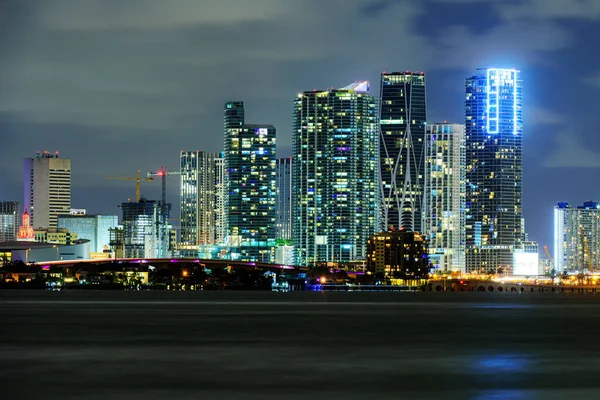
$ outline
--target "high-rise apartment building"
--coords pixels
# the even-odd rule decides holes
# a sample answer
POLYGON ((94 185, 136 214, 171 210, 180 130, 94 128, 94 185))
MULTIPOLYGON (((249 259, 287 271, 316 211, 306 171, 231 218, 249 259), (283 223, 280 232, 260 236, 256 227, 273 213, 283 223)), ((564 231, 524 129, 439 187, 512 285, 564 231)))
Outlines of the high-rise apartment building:
POLYGON ((0 242, 11 241, 16 241, 18 236, 19 228, 19 202, 9 201, 0 201, 0 242))
POLYGON ((345 262, 365 258, 368 238, 376 232, 379 225, 380 203, 378 180, 378 141, 376 100, 368 93, 369 87, 368 82, 358 82, 340 89, 302 92, 294 101, 293 130, 293 207, 292 214, 294 251, 297 265, 313 265, 324 262, 345 262))
POLYGON ((381 192, 383 225, 384 230, 392 229, 405 229, 409 231, 421 232, 424 178, 426 107, 426 94, 425 75, 421 72, 397 72, 389 73, 383 72, 381 76, 380 100, 379 104, 380 142, 379 154, 380 160, 380 188, 381 192))
POLYGON ((567 203, 558 203, 554 210, 554 256, 555 268, 557 273, 567 272, 584 271, 596 272, 600 270, 600 209, 597 202, 587 201, 580 207, 573 208, 567 203))
POLYGON ((276 212, 276 239, 291 240, 292 238, 292 192, 293 188, 292 179, 292 173, 293 169, 292 162, 293 158, 289 157, 290 158, 278 158, 276 166, 276 185, 277 189, 276 212))
POLYGON ((466 254, 467 272, 478 271, 494 272, 498 270, 512 271, 513 263, 513 252, 521 247, 525 238, 523 226, 522 197, 522 84, 519 70, 511 69, 501 69, 490 68, 478 70, 474 76, 466 79, 466 178, 467 182, 466 211, 466 254))
POLYGON ((67 229, 71 234, 76 234, 78 239, 86 239, 90 240, 90 251, 93 253, 102 253, 106 250, 110 250, 110 230, 118 226, 118 215, 70 215, 62 215, 58 216, 57 223, 59 229, 67 229))
POLYGON ((33 158, 25 158, 24 163, 24 207, 29 210, 33 228, 57 228, 57 215, 69 214, 71 206, 71 159, 59 158, 58 151, 54 155, 46 151, 33 158))
POLYGON ((426 134, 425 187, 423 221, 423 231, 429 243, 429 257, 433 268, 448 271, 465 271, 465 131, 465 127, 461 124, 443 123, 427 124, 426 134))
POLYGON ((180 242, 186 246, 211 245, 223 242, 225 237, 225 221, 226 215, 224 205, 224 170, 223 155, 219 153, 213 153, 201 151, 182 151, 180 155, 181 189, 180 197, 181 203, 181 223, 180 242))
POLYGON ((224 164, 226 188, 225 207, 227 211, 227 244, 231 250, 230 258, 250 261, 270 262, 274 257, 275 238, 276 200, 276 128, 271 125, 253 125, 244 123, 244 102, 233 101, 225 103, 224 114, 224 164))

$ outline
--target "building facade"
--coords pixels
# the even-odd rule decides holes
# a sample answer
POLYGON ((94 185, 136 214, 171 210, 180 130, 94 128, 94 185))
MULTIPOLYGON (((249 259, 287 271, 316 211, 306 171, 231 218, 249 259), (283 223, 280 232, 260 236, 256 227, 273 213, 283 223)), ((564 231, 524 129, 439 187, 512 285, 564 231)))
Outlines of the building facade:
POLYGON ((589 271, 591 272, 600 271, 600 209, 597 202, 587 201, 581 206, 573 208, 567 203, 558 203, 554 210, 554 257, 556 273, 589 271))
POLYGON ((292 196, 293 186, 292 182, 293 170, 292 162, 293 158, 278 158, 276 166, 276 185, 277 189, 276 212, 276 240, 291 241, 292 237, 292 196))
POLYGON ((442 124, 428 124, 426 129, 425 187, 424 194, 423 231, 429 244, 429 257, 434 269, 445 271, 465 271, 465 129, 463 124, 440 123, 442 124))
POLYGON ((338 89, 303 92, 294 100, 293 133, 293 204, 292 215, 294 252, 297 265, 313 265, 325 262, 347 262, 365 258, 367 241, 372 234, 376 232, 380 222, 380 202, 378 182, 379 143, 376 101, 368 92, 368 82, 360 82, 338 89))
POLYGON ((408 231, 421 232, 424 179, 426 108, 426 94, 425 75, 421 72, 399 72, 385 73, 381 73, 381 82, 379 107, 380 143, 379 155, 380 159, 380 184, 382 207, 383 230, 396 229, 404 229, 408 231))
POLYGON ((77 233, 71 233, 68 229, 52 228, 46 228, 42 229, 38 229, 34 230, 34 242, 44 243, 66 245, 74 244, 79 239, 77 233))
MULTIPOLYGON (((161 203, 156 201, 141 198, 139 202, 132 202, 122 203, 121 208, 123 213, 122 218, 123 233, 122 236, 122 243, 123 253, 125 258, 165 258, 170 256, 168 239, 170 235, 171 227, 162 223, 161 211, 161 203), (167 238, 166 242, 161 238, 167 238)), ((115 230, 109 230, 109 239, 110 237, 110 232, 115 230)))
POLYGON ((368 254, 366 262, 367 271, 379 278, 414 279, 428 279, 429 267, 427 242, 424 236, 420 233, 403 231, 393 231, 381 232, 371 236, 368 242, 368 254))
POLYGON ((33 228, 57 228, 57 215, 69 214, 71 207, 71 159, 59 158, 58 151, 54 155, 46 151, 42 153, 38 152, 36 158, 25 158, 24 163, 24 207, 29 210, 33 228))
POLYGON ((211 245, 223 242, 225 237, 225 225, 226 215, 224 205, 224 171, 223 154, 200 151, 182 151, 180 155, 181 189, 180 196, 181 204, 181 220, 180 243, 185 246, 211 245))
POLYGON ((88 239, 90 242, 90 251, 93 253, 102 253, 110 250, 110 230, 118 226, 118 215, 86 215, 72 214, 70 215, 62 215, 58 216, 57 223, 59 229, 66 229, 70 232, 77 235, 78 239, 88 239))
POLYGON ((467 272, 494 272, 498 270, 511 271, 513 267, 513 252, 521 247, 525 237, 523 223, 522 198, 522 87, 520 71, 512 69, 489 69, 479 69, 476 74, 466 80, 466 98, 465 102, 466 118, 466 260, 467 272))
POLYGON ((271 125, 254 125, 244 123, 244 102, 234 101, 225 104, 224 113, 224 164, 226 188, 225 206, 227 218, 227 234, 226 245, 231 249, 229 258, 246 261, 255 261, 268 262, 274 260, 276 207, 276 128, 271 125))
POLYGON ((0 242, 13 241, 17 240, 19 228, 20 220, 19 218, 20 206, 19 202, 9 201, 0 201, 0 242))

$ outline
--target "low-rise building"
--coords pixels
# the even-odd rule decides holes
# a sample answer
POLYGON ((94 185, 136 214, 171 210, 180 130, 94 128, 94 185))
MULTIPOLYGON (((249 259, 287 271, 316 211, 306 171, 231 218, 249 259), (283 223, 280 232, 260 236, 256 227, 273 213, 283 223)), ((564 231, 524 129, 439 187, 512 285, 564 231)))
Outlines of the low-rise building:
POLYGON ((374 274, 381 278, 420 279, 424 279, 428 277, 430 266, 428 256, 428 249, 427 242, 421 233, 401 230, 397 231, 381 232, 371 236, 368 242, 368 250, 366 268, 369 273, 374 274))

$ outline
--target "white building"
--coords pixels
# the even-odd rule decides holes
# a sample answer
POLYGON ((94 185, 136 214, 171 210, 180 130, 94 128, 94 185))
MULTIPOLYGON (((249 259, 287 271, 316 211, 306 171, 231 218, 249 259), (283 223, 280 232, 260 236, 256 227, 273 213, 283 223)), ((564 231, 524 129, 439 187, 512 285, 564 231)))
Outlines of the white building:
POLYGON ((182 151, 180 155, 181 189, 180 195, 181 205, 181 228, 180 241, 183 245, 193 247, 197 250, 197 245, 211 245, 223 242, 226 234, 226 226, 224 172, 224 160, 222 154, 199 151, 182 151))
POLYGON ((35 229, 40 228, 57 228, 57 216, 70 214, 71 208, 71 159, 59 158, 58 151, 54 155, 46 151, 33 158, 25 158, 24 163, 24 208, 29 210, 31 217, 32 225, 35 229))
POLYGON ((600 267, 600 210, 598 202, 586 201, 583 205, 573 209, 568 203, 558 203, 554 211, 554 257, 556 273, 580 271, 598 271, 600 267))
POLYGON ((426 125, 426 139, 424 208, 422 226, 428 242, 429 254, 434 268, 441 270, 456 271, 465 271, 465 126, 461 124, 443 123, 435 123, 426 125))

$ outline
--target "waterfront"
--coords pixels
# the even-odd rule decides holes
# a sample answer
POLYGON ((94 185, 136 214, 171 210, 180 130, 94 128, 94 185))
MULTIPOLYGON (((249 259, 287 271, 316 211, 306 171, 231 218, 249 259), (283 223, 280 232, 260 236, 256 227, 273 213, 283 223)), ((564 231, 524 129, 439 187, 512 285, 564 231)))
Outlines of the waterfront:
POLYGON ((232 292, 86 292, 1 291, 0 376, 6 398, 120 398, 139 399, 168 398, 326 398, 330 399, 465 398, 529 399, 594 398, 600 396, 600 345, 596 339, 600 326, 600 297, 592 294, 538 293, 312 293, 232 292))

